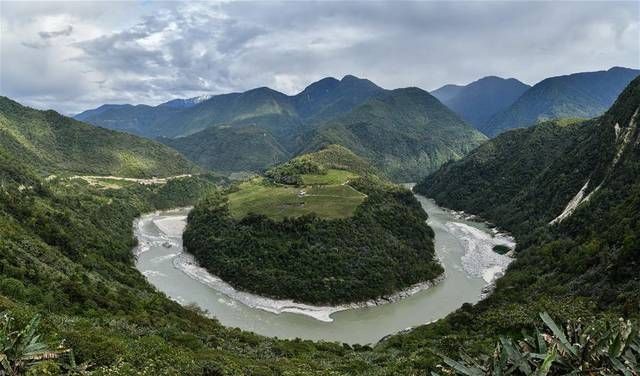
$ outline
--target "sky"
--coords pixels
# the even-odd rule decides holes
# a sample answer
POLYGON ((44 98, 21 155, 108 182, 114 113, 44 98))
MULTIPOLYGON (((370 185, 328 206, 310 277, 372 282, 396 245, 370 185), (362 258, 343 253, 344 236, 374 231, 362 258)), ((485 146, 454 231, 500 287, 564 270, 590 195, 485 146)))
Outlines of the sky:
POLYGON ((465 84, 488 75, 516 78, 531 85, 548 77, 584 71, 604 70, 613 66, 640 67, 640 2, 523 1, 423 2, 384 1, 366 2, 282 2, 264 1, 186 2, 126 1, 72 2, 9 2, 2 0, 0 4, 0 93, 28 106, 72 114, 107 103, 158 104, 171 99, 240 91, 265 86, 293 95, 311 83, 329 75, 338 78, 351 74, 369 79, 386 88, 416 86, 430 91, 448 83, 465 84))

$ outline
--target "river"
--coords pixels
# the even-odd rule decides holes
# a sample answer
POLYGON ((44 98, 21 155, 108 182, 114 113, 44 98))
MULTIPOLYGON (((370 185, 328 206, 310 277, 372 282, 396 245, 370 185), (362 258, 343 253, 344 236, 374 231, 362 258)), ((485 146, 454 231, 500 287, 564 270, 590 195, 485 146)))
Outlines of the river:
POLYGON ((140 245, 133 250, 137 254, 136 267, 147 278, 149 282, 172 299, 182 304, 195 304, 226 326, 239 328, 267 336, 282 338, 297 338, 365 344, 376 342, 387 335, 439 319, 458 308, 465 302, 474 303, 480 299, 484 288, 504 271, 512 259, 492 251, 493 245, 502 244, 514 247, 513 239, 489 228, 483 223, 464 219, 460 214, 439 207, 432 200, 416 195, 429 217, 428 224, 434 229, 436 253, 445 269, 445 276, 439 283, 392 303, 354 308, 309 307, 285 301, 274 301, 238 291, 196 265, 187 253, 183 253, 181 236, 185 226, 188 209, 179 209, 148 214, 141 217, 134 223, 134 231, 140 245))

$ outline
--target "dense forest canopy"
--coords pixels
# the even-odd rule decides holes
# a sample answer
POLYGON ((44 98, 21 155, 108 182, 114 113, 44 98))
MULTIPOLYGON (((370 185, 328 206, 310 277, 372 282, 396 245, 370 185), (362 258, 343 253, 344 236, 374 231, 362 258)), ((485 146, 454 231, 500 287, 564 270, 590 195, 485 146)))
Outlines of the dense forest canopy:
MULTIPOLYGON (((315 154, 305 155, 270 170, 267 175, 271 182, 262 180, 256 184, 271 185, 241 217, 232 216, 226 196, 214 195, 199 203, 190 214, 184 237, 185 246, 203 266, 237 288, 276 298, 286 298, 319 305, 359 302, 388 296, 404 288, 433 279, 442 273, 442 268, 435 259, 432 230, 426 225, 426 215, 413 195, 406 189, 383 182, 372 174, 358 175, 357 171, 372 171, 360 159, 342 147, 334 146, 315 154), (326 203, 302 216, 297 208, 275 213, 273 207, 284 206, 291 208, 291 201, 277 203, 271 200, 280 189, 279 184, 298 187, 300 193, 295 205, 312 206, 317 197, 326 197, 326 203), (343 189, 361 195, 350 215, 344 216, 341 211, 329 212, 325 209, 330 202, 351 207, 351 196, 335 196, 342 191, 332 190, 324 196, 318 185, 326 191, 331 187, 343 189), (338 166, 354 166, 355 170, 346 175, 339 173, 338 166), (269 209, 265 211, 259 201, 269 201, 269 209), (312 178, 313 184, 306 184, 312 178)), ((241 192, 250 188, 241 184, 241 192)), ((241 196, 246 200, 252 196, 241 196)))

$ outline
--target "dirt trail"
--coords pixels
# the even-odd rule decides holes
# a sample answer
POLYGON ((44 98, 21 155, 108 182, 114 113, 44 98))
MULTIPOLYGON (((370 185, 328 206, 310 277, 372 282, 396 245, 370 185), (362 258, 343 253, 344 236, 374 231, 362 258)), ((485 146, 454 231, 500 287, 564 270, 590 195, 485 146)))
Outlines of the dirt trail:
POLYGON ((81 176, 79 175, 71 176, 70 179, 81 179, 86 181, 92 185, 103 185, 109 182, 102 182, 102 180, 116 180, 123 181, 132 182, 144 185, 166 184, 168 181, 176 179, 190 177, 194 175, 190 174, 183 174, 162 178, 155 177, 143 179, 141 178, 132 178, 112 176, 99 176, 87 175, 81 176))

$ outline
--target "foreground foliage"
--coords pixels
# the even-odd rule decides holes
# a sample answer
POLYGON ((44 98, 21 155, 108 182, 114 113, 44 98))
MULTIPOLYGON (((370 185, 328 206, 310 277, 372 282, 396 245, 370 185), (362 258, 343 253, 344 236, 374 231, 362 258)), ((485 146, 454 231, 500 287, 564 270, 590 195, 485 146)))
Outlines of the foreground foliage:
POLYGON ((628 321, 621 320, 612 326, 607 326, 600 328, 590 327, 582 322, 568 323, 563 327, 558 326, 547 313, 539 314, 546 326, 546 331, 535 330, 533 334, 526 334, 517 342, 507 337, 501 337, 493 353, 475 359, 462 354, 462 360, 456 361, 446 356, 442 356, 446 366, 444 372, 448 374, 457 374, 466 376, 501 375, 529 375, 533 376, 574 375, 638 375, 640 371, 640 336, 637 326, 628 321))
POLYGON ((29 323, 23 328, 19 329, 14 327, 13 322, 13 318, 8 314, 1 314, 0 321, 0 375, 16 376, 21 375, 30 368, 48 361, 52 359, 57 359, 62 355, 70 351, 61 347, 53 351, 49 350, 47 345, 41 341, 41 336, 37 332, 40 320, 38 316, 33 317, 29 323))

